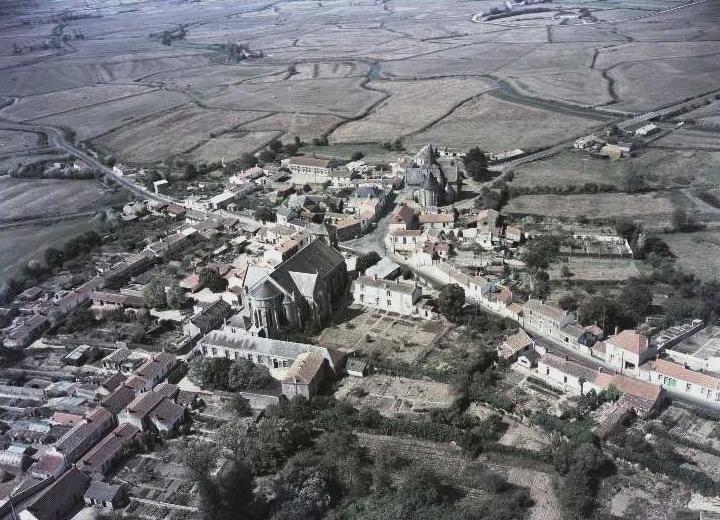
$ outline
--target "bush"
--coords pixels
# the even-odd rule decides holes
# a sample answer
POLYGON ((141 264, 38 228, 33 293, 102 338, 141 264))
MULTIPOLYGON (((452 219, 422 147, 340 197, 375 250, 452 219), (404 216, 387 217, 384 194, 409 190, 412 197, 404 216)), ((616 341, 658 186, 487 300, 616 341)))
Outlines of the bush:
POLYGON ((364 272, 368 268, 378 263, 381 258, 379 254, 375 251, 370 251, 360 256, 359 256, 356 262, 356 270, 359 272, 364 272))

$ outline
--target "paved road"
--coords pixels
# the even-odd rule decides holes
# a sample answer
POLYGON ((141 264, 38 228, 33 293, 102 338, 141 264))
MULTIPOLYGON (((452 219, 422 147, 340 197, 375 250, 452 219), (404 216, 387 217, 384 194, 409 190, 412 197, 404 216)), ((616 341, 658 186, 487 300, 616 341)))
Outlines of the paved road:
POLYGON ((0 117, 0 129, 8 130, 27 131, 28 130, 41 133, 47 136, 49 147, 54 147, 82 160, 91 165, 107 176, 113 179, 119 184, 131 192, 139 197, 154 201, 169 203, 178 203, 178 201, 166 196, 156 194, 132 182, 126 178, 117 174, 110 168, 100 162, 89 154, 69 143, 60 129, 48 126, 13 122, 0 117))

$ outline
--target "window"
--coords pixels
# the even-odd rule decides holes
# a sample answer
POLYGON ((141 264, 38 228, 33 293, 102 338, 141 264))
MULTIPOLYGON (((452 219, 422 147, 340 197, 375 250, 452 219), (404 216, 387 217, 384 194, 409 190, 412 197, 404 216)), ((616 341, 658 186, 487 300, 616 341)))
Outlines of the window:
POLYGON ((550 370, 549 367, 546 367, 546 375, 549 375, 550 374, 550 370))
POLYGON ((567 376, 565 376, 567 375, 563 376, 563 382, 566 383, 567 383, 567 376))
POLYGON ((389 291, 390 290, 386 291, 386 296, 389 297, 391 296, 391 292, 389 291))
POLYGON ((387 300, 387 306, 390 307, 391 305, 391 300, 387 300))

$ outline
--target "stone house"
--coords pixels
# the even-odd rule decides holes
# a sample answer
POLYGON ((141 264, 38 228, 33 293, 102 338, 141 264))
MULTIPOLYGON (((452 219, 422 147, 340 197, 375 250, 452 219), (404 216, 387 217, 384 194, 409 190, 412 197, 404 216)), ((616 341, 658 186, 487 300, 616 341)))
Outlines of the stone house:
POLYGON ((379 279, 375 276, 360 276, 353 284, 353 297, 355 302, 359 304, 405 315, 412 315, 418 313, 416 304, 422 296, 422 289, 416 285, 411 285, 384 279, 379 279))

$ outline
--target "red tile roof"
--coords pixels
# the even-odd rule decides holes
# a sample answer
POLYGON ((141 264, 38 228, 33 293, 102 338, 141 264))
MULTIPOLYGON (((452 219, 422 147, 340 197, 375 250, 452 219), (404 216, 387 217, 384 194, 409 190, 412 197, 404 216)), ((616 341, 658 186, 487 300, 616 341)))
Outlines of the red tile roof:
POLYGON ((616 347, 638 355, 648 350, 649 346, 649 342, 647 337, 632 330, 625 330, 608 339, 607 342, 610 343, 616 347))
POLYGON ((718 389, 720 381, 715 377, 705 374, 687 369, 681 365, 662 359, 658 359, 650 364, 652 370, 666 376, 682 381, 691 383, 714 390, 718 389))

